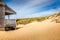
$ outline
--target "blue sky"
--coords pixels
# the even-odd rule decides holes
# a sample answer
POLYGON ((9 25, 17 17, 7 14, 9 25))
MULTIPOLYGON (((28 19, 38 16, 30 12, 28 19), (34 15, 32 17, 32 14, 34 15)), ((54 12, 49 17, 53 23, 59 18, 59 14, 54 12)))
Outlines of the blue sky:
POLYGON ((18 18, 25 18, 36 17, 49 15, 55 13, 60 12, 60 0, 4 0, 7 5, 11 8, 16 11, 17 15, 15 16, 18 18))

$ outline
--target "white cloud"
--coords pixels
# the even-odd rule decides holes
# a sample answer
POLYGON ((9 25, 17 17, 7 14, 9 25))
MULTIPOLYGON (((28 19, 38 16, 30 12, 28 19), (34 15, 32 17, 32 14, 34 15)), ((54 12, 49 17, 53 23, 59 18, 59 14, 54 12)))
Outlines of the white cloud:
POLYGON ((35 12, 36 10, 37 12, 37 8, 41 8, 51 4, 55 2, 56 1, 46 0, 32 0, 28 1, 25 5, 21 6, 20 4, 17 8, 12 8, 15 9, 17 13, 17 17, 27 16, 29 14, 31 14, 35 12), (35 5, 39 5, 40 6, 35 6, 35 5), (20 16, 18 16, 18 15, 19 15, 20 16))
POLYGON ((42 4, 44 4, 42 5, 48 5, 55 2, 56 1, 48 0, 32 0, 28 2, 22 7, 22 9, 26 8, 27 9, 31 7, 39 4, 41 8, 42 4), (46 3, 47 3, 48 4, 46 4, 46 3))
POLYGON ((32 9, 33 12, 34 11, 38 8, 41 8, 50 4, 54 3, 56 1, 46 0, 32 0, 26 3, 26 4, 22 6, 21 5, 17 8, 20 9, 21 12, 28 12, 29 9, 30 13, 32 9), (39 5, 40 6, 35 6, 35 5, 39 5), (20 6, 21 6, 21 7, 20 8, 20 6), (30 9, 31 9, 31 10, 30 10, 30 9))
POLYGON ((43 12, 37 13, 29 15, 28 14, 25 18, 37 17, 42 16, 46 16, 56 13, 60 12, 60 8, 55 8, 57 9, 53 9, 43 12))
MULTIPOLYGON (((38 8, 41 8, 49 5, 54 3, 55 2, 57 1, 55 0, 51 1, 53 0, 31 0, 29 1, 23 5, 17 4, 19 6, 14 6, 14 8, 13 8, 17 13, 17 18, 21 18, 28 17, 33 17, 46 15, 48 14, 57 12, 57 10, 56 9, 52 9, 44 12, 39 13, 35 13, 33 12, 37 11, 38 8), (36 7, 36 5, 37 5, 37 6, 36 7), (34 14, 33 15, 33 13, 34 13, 34 14)), ((58 10, 59 12, 59 8, 57 8, 58 10)), ((15 0, 13 0, 13 1, 14 1, 15 0)), ((17 1, 18 1, 19 0, 17 0, 17 1)))

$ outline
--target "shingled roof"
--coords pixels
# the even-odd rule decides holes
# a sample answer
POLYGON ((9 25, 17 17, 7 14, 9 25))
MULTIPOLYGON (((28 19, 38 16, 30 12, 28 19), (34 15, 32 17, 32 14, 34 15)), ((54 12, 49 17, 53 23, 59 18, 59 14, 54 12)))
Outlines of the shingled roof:
POLYGON ((5 4, 3 0, 0 0, 0 7, 1 5, 1 4, 6 6, 4 6, 5 8, 5 15, 17 14, 16 13, 16 12, 10 8, 5 4))
POLYGON ((8 15, 12 14, 16 14, 16 12, 14 11, 6 5, 5 6, 5 14, 8 15))

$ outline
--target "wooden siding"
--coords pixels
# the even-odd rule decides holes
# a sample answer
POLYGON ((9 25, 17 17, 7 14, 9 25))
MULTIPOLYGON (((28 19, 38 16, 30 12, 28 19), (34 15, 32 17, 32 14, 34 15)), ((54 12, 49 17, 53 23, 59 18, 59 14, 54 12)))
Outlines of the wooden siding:
POLYGON ((5 27, 7 25, 11 25, 16 26, 16 19, 5 19, 5 27))
POLYGON ((2 1, 1 3, 2 3, 0 6, 0 27, 5 27, 4 23, 6 22, 4 22, 5 18, 5 6, 4 8, 5 4, 4 6, 2 1))

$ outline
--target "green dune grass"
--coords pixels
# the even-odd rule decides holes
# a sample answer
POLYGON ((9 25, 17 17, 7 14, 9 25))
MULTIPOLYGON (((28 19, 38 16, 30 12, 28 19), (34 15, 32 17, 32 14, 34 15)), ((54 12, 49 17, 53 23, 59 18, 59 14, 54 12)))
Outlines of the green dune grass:
POLYGON ((18 24, 26 24, 30 23, 34 21, 38 21, 39 22, 43 21, 47 19, 49 19, 55 16, 59 16, 60 15, 60 11, 59 13, 56 13, 49 16, 45 16, 32 18, 27 18, 17 19, 16 21, 18 26, 18 24))

